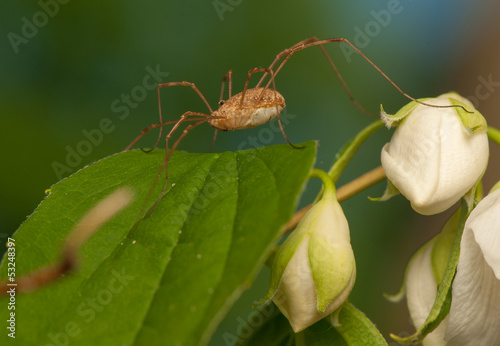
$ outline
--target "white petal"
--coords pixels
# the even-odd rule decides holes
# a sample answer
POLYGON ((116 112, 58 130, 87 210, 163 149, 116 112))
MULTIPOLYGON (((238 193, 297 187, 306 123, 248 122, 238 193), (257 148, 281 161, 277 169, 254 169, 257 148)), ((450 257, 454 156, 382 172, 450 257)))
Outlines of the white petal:
POLYGON ((461 243, 461 253, 457 267, 457 271, 452 288, 452 300, 446 337, 449 341, 449 345, 500 345, 500 281, 495 273, 500 271, 499 263, 500 225, 500 191, 495 191, 481 201, 469 217, 466 223, 461 243))
MULTIPOLYGON (((432 269, 431 262, 431 254, 435 241, 431 240, 415 254, 411 261, 406 282, 406 291, 408 308, 413 322, 417 329, 424 323, 433 305, 437 291, 437 286, 432 269)), ((427 335, 423 341, 423 346, 436 346, 445 345, 444 336, 446 329, 447 318, 441 322, 441 323, 434 331, 427 335)))
POLYGON ((439 172, 440 180, 437 191, 434 192, 432 199, 446 206, 444 210, 450 207, 464 195, 477 181, 485 169, 488 160, 489 152, 487 134, 485 133, 468 134, 464 129, 460 119, 453 111, 443 113, 443 124, 440 130, 441 146, 441 154, 439 172))
POLYGON ((475 240, 478 244, 487 263, 493 270, 497 279, 500 280, 500 190, 495 190, 483 199, 473 211, 467 221, 467 226, 473 231, 475 240))

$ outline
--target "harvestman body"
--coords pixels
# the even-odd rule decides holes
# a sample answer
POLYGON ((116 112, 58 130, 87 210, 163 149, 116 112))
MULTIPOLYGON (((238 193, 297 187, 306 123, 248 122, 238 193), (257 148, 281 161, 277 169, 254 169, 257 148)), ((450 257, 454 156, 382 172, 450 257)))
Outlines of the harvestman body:
POLYGON ((285 101, 283 96, 273 89, 259 88, 248 89, 243 102, 240 107, 242 97, 241 93, 235 95, 226 101, 219 103, 220 107, 217 111, 213 112, 215 118, 208 121, 211 126, 219 130, 227 131, 228 130, 236 130, 249 128, 261 125, 266 123, 279 115, 285 106, 285 101), (259 103, 257 101, 262 94, 259 103))
MULTIPOLYGON (((160 122, 149 126, 143 130, 140 134, 125 150, 129 150, 140 138, 152 129, 159 127, 160 131, 157 142, 150 151, 157 147, 161 139, 163 125, 175 124, 166 136, 166 155, 163 164, 166 177, 162 194, 146 215, 150 214, 166 193, 168 176, 168 162, 173 152, 177 147, 184 136, 193 128, 205 122, 215 128, 214 144, 218 129, 224 131, 245 129, 261 125, 273 119, 277 118, 282 133, 287 143, 296 148, 286 137, 279 115, 285 106, 284 97, 276 91, 275 78, 285 64, 295 52, 314 46, 319 46, 352 102, 363 112, 376 117, 377 115, 366 110, 355 100, 336 67, 324 48, 323 44, 335 42, 339 43, 343 42, 347 44, 359 54, 403 95, 411 100, 424 104, 404 92, 383 72, 357 48, 345 38, 338 38, 319 40, 315 37, 302 41, 279 53, 268 68, 254 68, 248 71, 246 81, 242 92, 232 96, 232 70, 225 75, 222 81, 220 100, 218 104, 219 108, 214 111, 206 99, 193 82, 171 82, 159 84, 157 88, 160 122), (198 94, 209 110, 209 114, 189 111, 184 113, 178 120, 163 122, 160 95, 160 89, 169 86, 189 86, 198 94), (183 131, 170 149, 168 143, 170 138, 183 122, 192 122, 183 131), (265 72, 254 88, 247 88, 252 74, 265 72), (223 97, 226 79, 228 82, 229 98, 224 102, 223 97), (265 86, 260 87, 268 73, 270 77, 265 86), (274 66, 283 58, 275 71, 273 71, 274 66), (272 82, 273 87, 269 88, 272 82)), ((449 106, 439 106, 427 105, 434 107, 451 107, 449 106)))

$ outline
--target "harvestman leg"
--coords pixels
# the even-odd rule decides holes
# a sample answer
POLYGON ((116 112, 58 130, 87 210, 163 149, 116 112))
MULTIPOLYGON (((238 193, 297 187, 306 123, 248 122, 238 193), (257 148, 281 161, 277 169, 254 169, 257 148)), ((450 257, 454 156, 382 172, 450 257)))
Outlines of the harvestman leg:
MULTIPOLYGON (((379 116, 367 110, 360 104, 357 101, 353 96, 351 92, 340 73, 336 66, 322 45, 319 45, 319 47, 331 66, 342 85, 348 96, 355 106, 359 109, 364 113, 371 116, 377 117, 379 116)), ((285 56, 291 55, 295 51, 304 49, 305 47, 298 50, 298 47, 308 46, 307 47, 313 46, 315 42, 321 41, 317 37, 313 37, 308 39, 304 40, 281 52, 277 55, 269 67, 271 70, 279 60, 285 56)), ((266 72, 259 81, 256 87, 260 86, 267 74, 266 72)), ((279 71, 281 68, 276 71, 275 76, 279 71)), ((285 60, 289 60, 288 56, 285 60)), ((266 87, 270 84, 268 83, 266 87)))
MULTIPOLYGON (((136 142, 151 130, 155 128, 161 127, 178 122, 178 120, 174 120, 172 121, 168 121, 160 123, 155 123, 150 125, 141 131, 141 132, 127 147, 124 151, 128 151, 129 150, 134 146, 136 142)), ((197 119, 195 119, 186 119, 183 121, 193 121, 197 119)), ((150 151, 152 150, 148 150, 148 152, 150 151)))
POLYGON ((219 102, 223 101, 223 97, 225 85, 226 80, 228 80, 228 99, 231 98, 232 94, 232 70, 229 70, 223 78, 222 80, 221 87, 221 92, 219 102))
MULTIPOLYGON (((158 98, 159 115, 160 121, 159 123, 163 123, 162 116, 161 100, 160 91, 161 88, 172 86, 188 86, 192 88, 199 96, 205 104, 207 107, 211 115, 213 111, 210 105, 204 96, 196 86, 194 83, 193 83, 185 81, 182 82, 169 82, 160 84, 157 86, 158 98)), ((162 133, 162 126, 157 126, 161 128, 160 129, 159 135, 156 143, 152 149, 151 150, 155 149, 158 145, 161 139, 162 133)))
MULTIPOLYGON (((142 130, 139 136, 131 143, 127 147, 124 151, 130 150, 135 143, 149 131, 155 128, 160 128, 160 132, 157 141, 153 147, 153 148, 143 151, 149 152, 156 148, 161 140, 162 130, 163 126, 176 123, 178 120, 163 122, 162 113, 160 91, 161 88, 171 86, 189 86, 198 94, 209 110, 212 115, 213 111, 210 105, 204 96, 199 90, 194 83, 184 81, 182 82, 170 82, 157 85, 158 97, 159 116, 160 122, 151 125, 142 130)), ((205 117, 208 115, 200 112, 200 115, 205 117)), ((182 121, 190 121, 186 119, 182 121)))
MULTIPOLYGON (((210 120, 213 116, 202 113, 189 111, 184 113, 171 129, 166 137, 166 155, 163 164, 165 167, 165 174, 166 172, 164 192, 165 191, 168 178, 168 162, 173 150, 178 145, 178 141, 175 142, 174 147, 169 149, 168 141, 176 130, 180 126, 182 122, 189 121, 197 121, 195 126, 202 123, 210 120), (187 118, 190 116, 197 116, 204 117, 203 119, 197 118, 187 118)), ((179 138, 183 138, 189 129, 193 128, 195 124, 191 124, 185 128, 183 132, 179 138)))
MULTIPOLYGON (((213 118, 213 111, 210 105, 204 96, 194 83, 184 81, 182 82, 171 82, 159 84, 157 88, 158 92, 158 102, 160 122, 146 127, 140 134, 125 150, 126 151, 130 149, 138 140, 153 128, 160 128, 160 132, 156 143, 151 150, 157 147, 161 138, 163 126, 170 124, 175 124, 169 132, 166 138, 166 155, 163 164, 166 174, 163 192, 161 196, 150 209, 147 215, 148 217, 163 197, 166 191, 168 176, 168 162, 173 151, 178 145, 180 141, 192 128, 213 118), (168 86, 186 86, 190 87, 195 91, 205 104, 210 112, 210 114, 189 111, 183 114, 178 120, 163 122, 160 93, 160 89, 168 86), (173 148, 168 149, 168 141, 174 133, 183 122, 192 122, 192 121, 196 122, 187 126, 179 138, 174 144, 173 148)), ((150 196, 163 168, 161 167, 149 192, 148 196, 150 196)))
MULTIPOLYGON (((292 47, 298 46, 302 44, 306 44, 310 42, 316 41, 320 40, 318 38, 314 37, 300 41, 291 47, 279 53, 268 68, 272 69, 277 62, 279 60, 289 52, 289 49, 294 48, 292 47)), ((258 88, 268 74, 267 72, 263 74, 263 75, 256 86, 258 88)))
POLYGON ((458 107, 463 109, 469 113, 473 113, 460 105, 441 106, 428 104, 418 100, 407 94, 399 87, 377 66, 353 44, 345 38, 335 38, 320 40, 308 43, 297 44, 279 54, 276 58, 274 64, 279 60, 278 57, 280 55, 282 56, 286 54, 285 58, 281 62, 275 72, 266 85, 266 89, 284 65, 295 52, 314 46, 320 46, 331 65, 335 70, 345 89, 350 96, 351 100, 362 110, 366 113, 366 112, 353 98, 350 92, 331 59, 324 49, 323 44, 335 42, 339 43, 343 42, 349 45, 353 49, 362 57, 374 68, 395 88, 404 96, 411 100, 427 106, 438 108, 443 108, 458 107))
MULTIPOLYGON (((165 171, 166 176, 164 185, 161 196, 157 200, 149 210, 145 217, 150 217, 152 212, 165 195, 167 190, 168 176, 168 164, 170 157, 181 141, 187 134, 191 129, 209 120, 212 117, 208 117, 201 120, 198 118, 195 119, 193 118, 188 119, 188 121, 196 121, 186 127, 170 149, 168 149, 168 140, 184 119, 186 119, 190 114, 187 113, 195 113, 193 112, 185 112, 181 117, 174 126, 169 133, 166 138, 166 148, 167 146, 166 155, 163 164, 165 171)), ((157 175, 148 195, 149 196, 151 195, 153 188, 156 184, 161 172, 161 168, 157 175)))
MULTIPOLYGON (((232 70, 229 70, 223 78, 221 84, 221 92, 218 105, 221 106, 223 102, 223 98, 226 80, 228 80, 228 99, 231 98, 232 94, 232 70)), ((212 144, 209 152, 213 152, 213 150, 218 132, 218 129, 215 129, 212 144)))

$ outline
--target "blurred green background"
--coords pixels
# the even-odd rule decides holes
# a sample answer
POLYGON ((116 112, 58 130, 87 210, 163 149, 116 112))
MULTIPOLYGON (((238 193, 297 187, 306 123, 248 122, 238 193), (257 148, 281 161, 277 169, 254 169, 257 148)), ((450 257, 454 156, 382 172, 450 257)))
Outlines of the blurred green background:
MULTIPOLYGON (((241 91, 248 69, 268 66, 277 53, 306 38, 314 36, 321 38, 345 37, 353 42, 406 92, 415 97, 431 97, 452 90, 474 98, 490 124, 500 126, 496 110, 499 105, 497 85, 486 80, 500 81, 498 5, 494 2, 442 1, 289 1, 285 2, 229 0, 205 1, 124 1, 90 2, 72 1, 62 4, 51 1, 2 3, 0 13, 0 39, 1 145, 1 237, 14 232, 44 197, 44 191, 58 180, 99 159, 124 149, 144 127, 158 120, 156 89, 143 88, 144 78, 156 69, 162 72, 161 81, 188 81, 196 83, 214 109, 219 99, 220 81, 229 68, 233 70, 233 94, 241 91), (105 118, 111 128, 89 148, 81 146, 86 133, 96 133, 105 118), (84 154, 67 162, 68 150, 83 150, 84 154), (67 171, 56 173, 54 167, 68 166, 67 171)), ((382 293, 397 291, 405 265, 412 252, 438 231, 446 215, 424 217, 416 215, 402 196, 381 204, 368 201, 367 196, 380 196, 385 186, 381 184, 342 204, 350 224, 358 271, 352 302, 372 319, 387 337, 390 331, 405 336, 412 331, 404 303, 393 305, 383 300, 382 293)), ((286 127, 287 136, 294 143, 310 140, 319 140, 317 167, 327 169, 338 149, 373 119, 360 112, 349 100, 319 49, 311 48, 294 55, 276 79, 277 87, 286 99, 290 122, 286 127)), ((381 103, 388 112, 395 112, 408 101, 361 58, 353 54, 348 60, 337 44, 331 44, 327 49, 359 102, 372 112, 377 112, 381 103)), ((247 291, 222 324, 212 342, 213 346, 225 344, 223 335, 234 334, 250 313, 252 304, 267 292, 268 272, 264 269, 253 287, 247 291)), ((188 110, 206 112, 206 107, 189 87, 162 89, 163 112, 165 119, 175 119, 188 110)), ((390 137, 390 132, 382 128, 362 149, 341 179, 343 184, 380 164, 380 148, 390 137)), ((206 124, 193 131, 181 144, 182 151, 209 152, 213 130, 206 124)), ((259 128, 219 134, 214 151, 236 150, 251 136, 259 136, 259 128)), ((487 190, 500 177, 498 163, 499 151, 492 147, 490 168, 485 177, 487 190)), ((299 206, 307 205, 314 197, 319 184, 310 182, 299 206)), ((155 132, 141 140, 139 147, 151 146, 157 138, 155 132)), ((280 133, 262 144, 285 143, 280 133)), ((155 82, 149 78, 146 87, 155 82)))

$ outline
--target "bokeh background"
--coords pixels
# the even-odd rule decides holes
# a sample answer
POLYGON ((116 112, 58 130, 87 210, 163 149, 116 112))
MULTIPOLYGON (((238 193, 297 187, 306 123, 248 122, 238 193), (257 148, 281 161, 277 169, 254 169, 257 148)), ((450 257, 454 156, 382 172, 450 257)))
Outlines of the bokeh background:
MULTIPOLYGON (((267 66, 277 53, 303 39, 314 36, 321 38, 344 37, 352 41, 405 91, 415 97, 431 97, 452 90, 473 98, 491 125, 499 127, 500 42, 499 5, 493 1, 474 2, 464 1, 300 1, 226 0, 204 1, 120 1, 94 2, 68 1, 64 4, 44 0, 36 2, 5 2, 0 5, 0 88, 1 111, 0 232, 3 238, 15 231, 44 197, 44 191, 58 180, 99 159, 124 149, 143 128, 158 119, 156 90, 142 84, 151 70, 159 69, 162 81, 194 81, 214 109, 219 99, 220 81, 229 68, 233 71, 233 93, 241 91, 248 69, 267 66), (88 149, 81 146, 86 134, 100 128, 102 119, 110 119, 113 128, 88 149), (85 154, 67 161, 68 152, 79 148, 85 154)), ((401 282, 405 265, 413 252, 440 229, 447 214, 424 218, 413 212, 404 198, 398 197, 386 203, 371 203, 366 197, 381 195, 385 186, 380 184, 342 204, 350 224, 357 261, 358 275, 351 301, 374 321, 387 338, 389 331, 404 336, 413 331, 404 303, 394 305, 384 300, 382 292, 396 292, 401 282)), ((310 140, 319 140, 317 167, 327 169, 340 147, 373 120, 352 105, 318 47, 295 54, 276 79, 278 90, 285 96, 290 121, 286 128, 287 137, 294 143, 310 140)), ((327 49, 359 102, 372 112, 377 112, 381 103, 388 112, 395 112, 408 101, 358 55, 346 56, 337 44, 331 44, 327 49)), ((250 290, 246 292, 221 325, 212 341, 213 345, 225 345, 224 335, 234 335, 250 313, 252 304, 266 294, 269 272, 264 269, 250 290)), ((363 147, 341 179, 343 184, 380 164, 380 148, 390 137, 390 131, 381 128, 363 147)), ((162 90, 164 118, 174 119, 187 110, 206 112, 205 106, 191 89, 179 87, 162 90)), ((209 152, 213 130, 205 124, 194 131, 180 144, 183 151, 209 152)), ((251 136, 260 136, 257 128, 219 135, 214 151, 236 150, 251 136)), ((500 178, 499 150, 492 146, 489 170, 484 178, 486 191, 500 178)), ((319 185, 312 182, 307 187, 299 206, 307 205, 314 197, 319 185)), ((262 145, 286 142, 279 132, 274 137, 261 140, 262 145)), ((143 138, 140 147, 153 145, 157 132, 143 138)))

